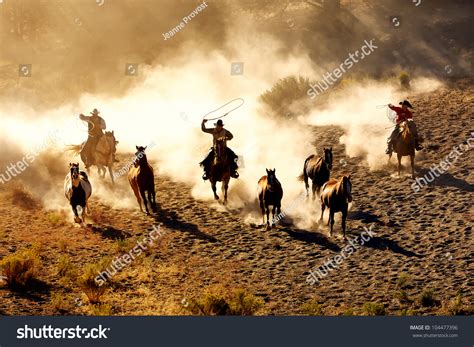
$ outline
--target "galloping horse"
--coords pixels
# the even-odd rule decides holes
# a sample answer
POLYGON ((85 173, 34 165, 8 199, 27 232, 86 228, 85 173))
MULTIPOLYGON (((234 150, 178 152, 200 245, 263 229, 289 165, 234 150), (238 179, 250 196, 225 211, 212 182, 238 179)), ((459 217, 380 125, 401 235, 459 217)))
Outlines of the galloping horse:
POLYGON ((148 162, 145 153, 145 149, 148 147, 136 146, 137 151, 135 154, 135 158, 133 162, 134 165, 129 169, 128 178, 129 182, 138 202, 141 211, 143 212, 141 201, 143 199, 147 216, 149 213, 145 192, 148 192, 148 200, 153 211, 156 211, 156 199, 154 180, 154 171, 152 166, 148 162))
MULTIPOLYGON (((97 145, 94 157, 94 161, 93 165, 97 166, 99 175, 104 179, 106 172, 107 167, 113 184, 114 182, 113 169, 114 155, 116 151, 116 146, 119 142, 115 140, 114 131, 106 131, 99 141, 97 145)), ((80 154, 82 161, 85 162, 85 159, 82 152, 82 148, 84 143, 77 145, 70 145, 66 147, 68 151, 74 152, 74 155, 80 154)))
POLYGON ((334 215, 337 211, 342 213, 342 227, 344 239, 346 239, 345 233, 346 225, 346 221, 348 210, 348 205, 352 200, 352 192, 351 175, 347 176, 343 176, 337 180, 338 179, 331 179, 322 186, 321 201, 321 214, 320 221, 322 221, 324 212, 326 207, 329 209, 329 215, 328 224, 330 224, 330 236, 332 236, 334 221, 334 215))
POLYGON ((308 176, 312 181, 312 197, 314 201, 316 195, 316 191, 319 195, 320 190, 324 183, 328 181, 330 177, 330 171, 332 168, 333 157, 332 148, 324 148, 324 152, 323 156, 317 157, 315 155, 311 155, 305 160, 304 165, 302 177, 304 180, 307 193, 307 197, 309 195, 309 191, 308 176))
POLYGON ((267 230, 271 229, 275 224, 275 210, 278 216, 281 212, 281 202, 283 195, 283 191, 282 187, 275 174, 275 169, 271 170, 266 169, 267 175, 260 178, 258 182, 258 196, 263 220, 263 224, 265 224, 265 212, 266 210, 267 222, 267 230), (272 206, 272 222, 270 225, 269 216, 270 210, 268 206, 272 206))
POLYGON ((89 199, 92 193, 92 188, 87 175, 84 171, 79 171, 79 163, 69 163, 70 173, 66 175, 64 185, 64 190, 66 198, 68 199, 72 208, 75 217, 74 219, 76 223, 82 223, 85 219, 85 209, 89 213, 88 199, 89 199), (82 219, 78 216, 77 206, 81 206, 82 210, 81 215, 82 219))
POLYGON ((228 187, 231 175, 230 163, 230 159, 227 153, 226 146, 224 138, 218 138, 213 148, 214 154, 214 159, 212 163, 211 163, 209 180, 210 180, 212 190, 214 194, 214 198, 218 201, 219 197, 216 193, 216 182, 222 182, 222 192, 224 195, 224 206, 227 202, 227 195, 228 187))
MULTIPOLYGON (((396 139, 393 144, 393 150, 397 153, 398 167, 398 176, 400 176, 401 166, 401 160, 402 156, 410 156, 412 177, 414 180, 415 176, 414 169, 415 147, 415 138, 413 132, 411 128, 411 120, 405 120, 400 123, 399 128, 399 135, 396 139)), ((391 153, 389 156, 389 163, 391 158, 391 153)))

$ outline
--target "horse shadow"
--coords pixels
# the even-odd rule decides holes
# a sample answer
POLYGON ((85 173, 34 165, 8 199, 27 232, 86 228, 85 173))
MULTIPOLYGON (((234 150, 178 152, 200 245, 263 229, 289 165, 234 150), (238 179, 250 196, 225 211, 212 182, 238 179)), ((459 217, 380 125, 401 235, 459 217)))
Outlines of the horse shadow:
POLYGON ((121 230, 109 225, 88 225, 87 227, 92 231, 97 233, 101 235, 102 237, 107 238, 112 240, 123 239, 127 238, 127 237, 131 236, 130 234, 122 230, 121 230))
POLYGON ((46 282, 35 278, 28 282, 27 289, 21 288, 10 288, 10 292, 17 297, 26 299, 40 303, 46 301, 43 295, 49 295, 51 291, 52 286, 46 282))
POLYGON ((365 242, 363 246, 376 249, 383 250, 389 250, 395 253, 403 255, 409 257, 413 257, 422 258, 422 256, 414 252, 405 249, 397 244, 395 241, 381 237, 374 236, 369 241, 365 242))
POLYGON ((155 211, 151 216, 157 221, 155 222, 162 224, 164 227, 186 233, 191 234, 191 236, 198 239, 205 240, 211 242, 217 242, 218 239, 201 231, 197 225, 192 223, 187 222, 181 219, 177 213, 172 210, 162 209, 157 202, 156 206, 155 211))
POLYGON ((334 252, 338 252, 342 249, 338 245, 330 241, 327 237, 322 234, 318 232, 304 230, 302 229, 294 228, 287 226, 279 226, 278 229, 280 231, 286 232, 289 236, 296 240, 305 242, 309 244, 316 244, 320 245, 323 249, 328 249, 334 252))
MULTIPOLYGON (((474 185, 470 183, 463 179, 458 178, 447 172, 442 174, 431 182, 428 182, 428 185, 433 186, 449 187, 453 187, 463 191, 470 192, 474 192, 474 185)), ((421 169, 418 176, 425 176, 430 170, 426 169, 421 169)))
POLYGON ((381 225, 385 224, 381 220, 380 222, 379 216, 376 215, 370 212, 368 212, 357 210, 359 211, 349 211, 348 214, 348 219, 353 220, 360 220, 365 223, 372 224, 370 223, 375 223, 381 225))

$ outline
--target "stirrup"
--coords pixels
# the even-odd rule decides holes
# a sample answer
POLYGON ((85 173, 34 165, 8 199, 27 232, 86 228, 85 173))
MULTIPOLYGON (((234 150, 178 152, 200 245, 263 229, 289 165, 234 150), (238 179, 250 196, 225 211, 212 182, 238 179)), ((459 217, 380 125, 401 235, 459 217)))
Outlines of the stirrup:
POLYGON ((236 171, 232 173, 231 177, 237 179, 239 177, 239 173, 236 171))
POLYGON ((385 154, 389 154, 388 155, 392 154, 393 150, 389 148, 387 148, 385 152, 385 154))
POLYGON ((203 180, 207 180, 210 178, 206 175, 208 174, 205 172, 202 177, 203 180))

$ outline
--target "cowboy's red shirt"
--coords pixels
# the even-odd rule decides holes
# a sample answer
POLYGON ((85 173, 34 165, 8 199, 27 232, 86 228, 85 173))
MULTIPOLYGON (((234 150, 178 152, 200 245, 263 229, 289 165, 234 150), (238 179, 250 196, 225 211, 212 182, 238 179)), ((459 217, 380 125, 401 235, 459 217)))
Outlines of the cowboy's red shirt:
POLYGON ((407 119, 413 119, 413 115, 408 109, 404 110, 403 111, 402 107, 393 106, 389 106, 390 109, 394 110, 397 114, 396 122, 399 123, 407 119))

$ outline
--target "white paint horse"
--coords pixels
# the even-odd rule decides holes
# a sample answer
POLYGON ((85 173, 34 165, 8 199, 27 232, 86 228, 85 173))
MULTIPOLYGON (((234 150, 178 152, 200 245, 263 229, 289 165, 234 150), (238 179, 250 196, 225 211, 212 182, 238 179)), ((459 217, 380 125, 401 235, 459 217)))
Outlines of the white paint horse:
POLYGON ((79 171, 79 163, 69 163, 70 173, 66 175, 64 185, 64 190, 66 198, 68 199, 71 205, 73 212, 75 216, 74 221, 77 223, 82 223, 85 219, 86 207, 89 214, 88 198, 89 199, 92 193, 92 188, 87 175, 84 171, 79 171), (77 209, 79 205, 82 209, 81 217, 79 217, 77 209))

